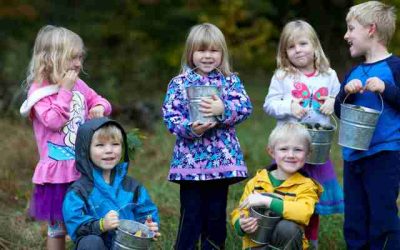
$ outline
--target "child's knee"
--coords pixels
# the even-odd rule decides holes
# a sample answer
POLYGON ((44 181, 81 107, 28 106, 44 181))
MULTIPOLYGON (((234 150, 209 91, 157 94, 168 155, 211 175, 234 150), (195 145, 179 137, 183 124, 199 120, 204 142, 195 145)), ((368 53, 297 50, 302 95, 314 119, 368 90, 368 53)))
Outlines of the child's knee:
POLYGON ((271 245, 279 248, 284 247, 284 248, 288 247, 291 249, 302 249, 303 230, 302 229, 299 225, 294 222, 287 220, 281 220, 276 226, 274 230, 270 244, 271 245))
POLYGON ((96 235, 89 235, 84 237, 80 240, 79 241, 77 246, 77 250, 85 250, 94 249, 103 250, 107 249, 103 240, 100 236, 96 235))

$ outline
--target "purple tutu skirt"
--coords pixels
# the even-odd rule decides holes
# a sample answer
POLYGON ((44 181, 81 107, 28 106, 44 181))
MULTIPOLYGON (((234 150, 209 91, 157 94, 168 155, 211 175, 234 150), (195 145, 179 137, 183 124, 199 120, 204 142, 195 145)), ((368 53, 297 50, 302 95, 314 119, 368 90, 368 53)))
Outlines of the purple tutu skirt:
POLYGON ((344 197, 342 188, 339 183, 331 160, 329 160, 324 164, 318 165, 310 164, 306 164, 302 169, 302 171, 306 172, 309 176, 317 181, 323 186, 324 190, 319 200, 319 202, 316 206, 316 213, 323 215, 327 215, 340 213, 344 213, 344 197))
POLYGON ((63 200, 70 183, 54 184, 47 183, 42 185, 35 184, 31 200, 30 205, 29 211, 31 216, 38 220, 42 221, 46 221, 52 224, 57 221, 63 221, 62 208, 63 200))

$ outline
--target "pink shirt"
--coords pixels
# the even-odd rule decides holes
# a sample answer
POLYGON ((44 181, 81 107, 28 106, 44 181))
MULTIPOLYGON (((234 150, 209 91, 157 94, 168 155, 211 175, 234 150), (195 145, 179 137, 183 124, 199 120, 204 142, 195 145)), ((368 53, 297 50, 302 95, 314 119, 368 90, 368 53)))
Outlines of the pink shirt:
POLYGON ((35 169, 32 181, 36 184, 53 183, 66 183, 74 181, 79 178, 80 174, 75 167, 74 150, 77 131, 78 127, 87 119, 89 110, 96 105, 102 105, 105 109, 104 115, 110 115, 111 111, 111 106, 109 102, 99 95, 80 79, 78 79, 72 91, 63 88, 59 88, 43 97, 35 97, 35 91, 42 88, 51 86, 54 90, 54 85, 49 85, 46 81, 41 85, 34 83, 29 90, 27 102, 32 101, 33 105, 28 111, 33 124, 33 128, 38 148, 40 159, 35 169), (50 153, 56 150, 56 154, 50 153))

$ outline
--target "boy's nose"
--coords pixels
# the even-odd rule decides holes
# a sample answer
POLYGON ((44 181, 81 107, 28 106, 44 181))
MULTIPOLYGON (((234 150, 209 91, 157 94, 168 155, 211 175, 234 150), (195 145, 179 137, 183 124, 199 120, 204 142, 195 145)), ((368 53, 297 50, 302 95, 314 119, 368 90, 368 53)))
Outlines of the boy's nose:
POLYGON ((289 158, 290 157, 294 157, 294 151, 293 150, 289 150, 288 153, 289 158))

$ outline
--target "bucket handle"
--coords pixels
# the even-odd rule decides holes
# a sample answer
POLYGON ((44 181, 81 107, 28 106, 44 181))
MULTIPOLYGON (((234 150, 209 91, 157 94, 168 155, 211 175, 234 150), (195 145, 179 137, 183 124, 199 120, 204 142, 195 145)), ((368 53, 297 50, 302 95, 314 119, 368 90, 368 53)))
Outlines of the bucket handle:
MULTIPOLYGON (((381 109, 380 113, 382 113, 383 112, 384 104, 382 96, 380 93, 376 93, 379 95, 381 102, 381 109)), ((343 101, 343 105, 350 94, 349 92, 344 99, 343 101)))
POLYGON ((330 116, 330 118, 334 121, 335 125, 335 129, 337 130, 338 128, 338 124, 336 119, 332 113, 330 116))

